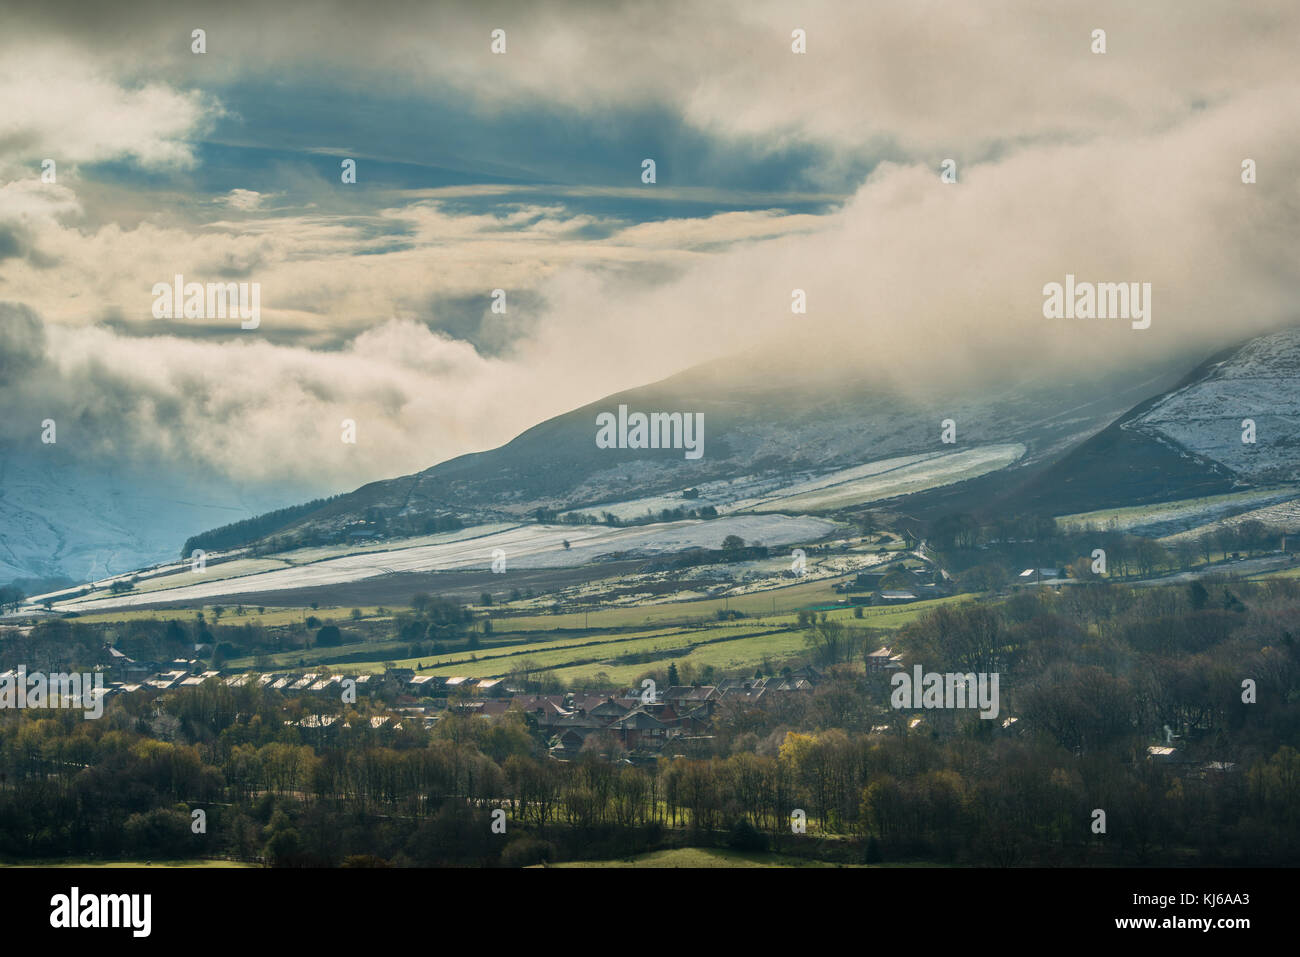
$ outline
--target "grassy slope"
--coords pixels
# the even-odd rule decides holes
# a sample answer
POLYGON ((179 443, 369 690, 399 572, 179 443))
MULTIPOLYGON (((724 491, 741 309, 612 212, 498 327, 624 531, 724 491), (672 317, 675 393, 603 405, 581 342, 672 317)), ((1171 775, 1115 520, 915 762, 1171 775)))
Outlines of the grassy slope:
POLYGON ((260 866, 253 863, 216 859, 212 860, 192 859, 173 861, 153 861, 148 863, 139 860, 111 861, 76 859, 54 861, 6 862, 0 861, 0 867, 69 867, 118 868, 248 868, 260 866))
POLYGON ((614 867, 619 868, 704 868, 836 867, 847 866, 768 853, 739 852, 730 850, 707 848, 676 848, 647 853, 630 858, 602 861, 581 861, 567 862, 546 866, 564 868, 614 867))

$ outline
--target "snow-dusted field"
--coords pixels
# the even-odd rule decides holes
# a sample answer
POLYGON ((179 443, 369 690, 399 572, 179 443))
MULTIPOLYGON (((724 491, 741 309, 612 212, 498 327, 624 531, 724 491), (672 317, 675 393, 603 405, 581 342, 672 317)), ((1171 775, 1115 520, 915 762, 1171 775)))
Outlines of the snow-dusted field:
POLYGON ((1226 527, 1234 527, 1247 521, 1256 520, 1269 526, 1292 530, 1300 529, 1300 500, 1291 500, 1255 509, 1206 523, 1190 529, 1167 536, 1160 540, 1166 544, 1186 539, 1194 539, 1208 532, 1216 531, 1226 527))
POLYGON ((145 593, 109 597, 95 596, 60 604, 61 608, 82 611, 169 602, 209 600, 230 594, 284 590, 339 584, 392 573, 490 569, 497 549, 504 553, 507 571, 511 567, 532 569, 573 567, 621 553, 643 556, 674 552, 693 547, 718 548, 727 535, 738 535, 747 542, 774 546, 815 541, 834 532, 838 527, 834 522, 803 516, 755 515, 720 518, 712 521, 686 521, 630 528, 587 526, 523 525, 501 528, 482 534, 482 529, 463 529, 452 540, 330 557, 290 567, 239 575, 242 560, 209 569, 213 576, 224 573, 224 577, 195 581, 187 573, 170 578, 173 587, 160 587, 145 593))
POLYGON ((787 474, 761 474, 741 476, 731 479, 700 483, 696 487, 699 494, 697 498, 687 500, 679 491, 663 494, 597 504, 571 510, 572 513, 600 516, 607 512, 625 521, 656 515, 665 509, 696 509, 710 504, 723 514, 734 511, 739 503, 749 503, 773 496, 790 486, 791 476, 787 474))
POLYGON ((758 475, 698 484, 698 498, 687 499, 677 492, 573 509, 576 513, 599 515, 607 511, 625 521, 668 509, 713 506, 724 515, 771 509, 825 509, 889 498, 969 479, 1015 462, 1025 454, 1025 445, 1013 443, 956 451, 946 450, 893 457, 820 474, 802 473, 804 477, 792 476, 758 475))
POLYGON ((737 503, 737 509, 750 510, 776 508, 793 510, 834 508, 886 499, 905 494, 911 494, 977 477, 1015 462, 1025 454, 1026 447, 1018 442, 953 452, 901 457, 843 471, 792 487, 779 496, 750 504, 737 503))
MULTIPOLYGON (((1181 525, 1190 528, 1219 520, 1234 511, 1253 507, 1257 510, 1290 500, 1300 495, 1300 486, 1285 486, 1269 489, 1263 489, 1161 503, 1113 509, 1108 509, 1057 517, 1063 527, 1080 528, 1088 526, 1104 530, 1135 531, 1173 525, 1181 525)), ((1240 515, 1236 518, 1245 521, 1247 515, 1240 515)))

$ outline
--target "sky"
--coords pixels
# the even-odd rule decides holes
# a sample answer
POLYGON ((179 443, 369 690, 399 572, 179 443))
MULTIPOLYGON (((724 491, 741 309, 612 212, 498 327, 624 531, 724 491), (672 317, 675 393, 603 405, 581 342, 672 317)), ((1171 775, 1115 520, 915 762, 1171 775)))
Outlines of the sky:
POLYGON ((1300 154, 1300 9, 1294 3, 772 3, 274 3, 0 4, 0 443, 35 443, 45 418, 60 422, 59 444, 83 460, 143 463, 283 488, 287 497, 337 492, 500 444, 549 416, 720 358, 742 377, 755 353, 790 363, 814 391, 841 376, 874 375, 911 389, 1004 382, 1022 368, 1102 376, 1176 354, 1188 359, 1297 321, 1300 154), (1126 321, 1043 317, 1043 284, 1078 279, 1152 283, 1152 327, 1134 331, 1126 321), (178 273, 188 281, 259 283, 261 325, 248 331, 226 318, 155 318, 153 287, 178 273), (356 421, 357 444, 340 441, 341 420, 356 421), (805 290, 807 314, 791 313, 792 289, 805 290), (356 160, 356 183, 342 182, 343 160, 356 160), (1242 183, 1243 160, 1255 161, 1256 183, 1242 183), (506 313, 492 312, 494 289, 505 290, 506 313), (644 159, 656 161, 656 182, 642 182, 644 159), (504 30, 505 53, 492 53, 492 31, 504 30), (193 30, 205 30, 206 53, 193 52, 193 30), (792 51, 793 30, 805 31, 806 53, 792 51), (55 182, 42 180, 43 160, 55 161, 55 182))

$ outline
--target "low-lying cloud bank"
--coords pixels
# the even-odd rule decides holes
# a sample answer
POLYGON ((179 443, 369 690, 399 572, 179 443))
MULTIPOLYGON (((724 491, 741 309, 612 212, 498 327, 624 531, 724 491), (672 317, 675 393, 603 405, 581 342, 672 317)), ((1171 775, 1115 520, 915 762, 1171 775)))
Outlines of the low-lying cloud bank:
MULTIPOLYGON (((911 389, 1001 387, 1027 374, 1087 377, 1178 353, 1189 359, 1297 319, 1294 254, 1300 219, 1292 160, 1300 151, 1300 84, 1291 56, 1297 10, 1282 4, 1215 19, 1182 17, 1180 5, 1096 6, 1084 17, 1024 4, 936 4, 875 11, 845 23, 837 6, 742 5, 724 12, 683 5, 680 17, 642 12, 642 5, 483 7, 446 22, 422 4, 361 30, 341 8, 309 33, 278 7, 266 22, 234 12, 211 32, 209 60, 194 65, 184 47, 160 62, 189 64, 191 83, 252 64, 300 67, 311 45, 351 83, 365 83, 374 49, 412 86, 437 78, 492 103, 519 96, 578 111, 658 99, 722 137, 801 138, 847 157, 889 142, 909 160, 883 163, 838 210, 821 216, 746 211, 629 225, 503 191, 498 210, 470 215, 426 194, 395 197, 363 217, 236 188, 199 211, 136 207, 131 217, 105 218, 112 197, 77 176, 78 164, 122 158, 161 169, 193 163, 192 145, 222 104, 148 77, 117 75, 103 54, 132 23, 103 24, 101 51, 50 89, 33 88, 20 71, 0 71, 0 93, 23 93, 25 107, 0 123, 0 337, 0 400, 13 412, 0 421, 0 439, 38 447, 42 419, 59 422, 59 444, 85 460, 160 460, 248 481, 285 481, 338 490, 500 444, 545 417, 713 359, 748 353, 788 367, 797 386, 813 392, 839 376, 867 377, 911 389), (213 319, 153 320, 149 289, 179 273, 191 280, 259 282, 263 317, 256 331, 213 319), (1151 328, 1135 331, 1126 320, 1044 318, 1043 287, 1070 275, 1082 281, 1151 283, 1151 328), (63 107, 82 91, 120 124, 75 124, 63 107), (498 349, 478 349, 448 318, 465 301, 498 349), (464 39, 425 57, 399 55, 424 35, 418 25, 464 39), (57 183, 42 183, 31 159, 48 147, 67 159, 57 183), (507 16, 508 55, 490 60, 486 28, 507 16), (809 54, 789 53, 790 28, 808 29, 809 54), (1108 54, 1087 53, 1093 27, 1108 29, 1108 54), (955 157, 957 183, 941 183, 940 162, 955 157), (509 312, 490 311, 495 288, 506 290, 509 312), (807 294, 807 314, 790 311, 794 289, 807 294), (1242 183, 1243 160, 1254 160, 1258 182, 1242 183), (345 419, 356 423, 356 445, 341 441, 345 419), (629 37, 648 45, 627 58, 629 37)), ((50 29, 34 8, 15 20, 8 44, 50 29)), ((161 43, 158 24, 141 17, 138 43, 161 43)), ((738 360, 733 375, 743 381, 755 365, 738 360)))

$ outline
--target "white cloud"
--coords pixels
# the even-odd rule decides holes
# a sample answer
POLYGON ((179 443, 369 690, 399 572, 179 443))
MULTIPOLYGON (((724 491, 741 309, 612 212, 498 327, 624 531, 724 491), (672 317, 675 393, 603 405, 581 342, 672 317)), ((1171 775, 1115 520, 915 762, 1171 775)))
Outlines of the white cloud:
POLYGON ((0 159, 0 173, 21 163, 37 163, 32 175, 39 178, 39 160, 50 157, 69 171, 78 164, 126 158, 145 168, 187 167, 193 164, 192 140, 220 110, 218 106, 200 93, 177 91, 164 80, 152 80, 130 87, 121 84, 109 66, 97 67, 77 48, 61 45, 26 48, 6 44, 0 57, 0 159))
POLYGON ((261 204, 267 197, 256 191, 238 188, 232 190, 218 201, 225 207, 241 211, 255 211, 261 208, 261 204))

